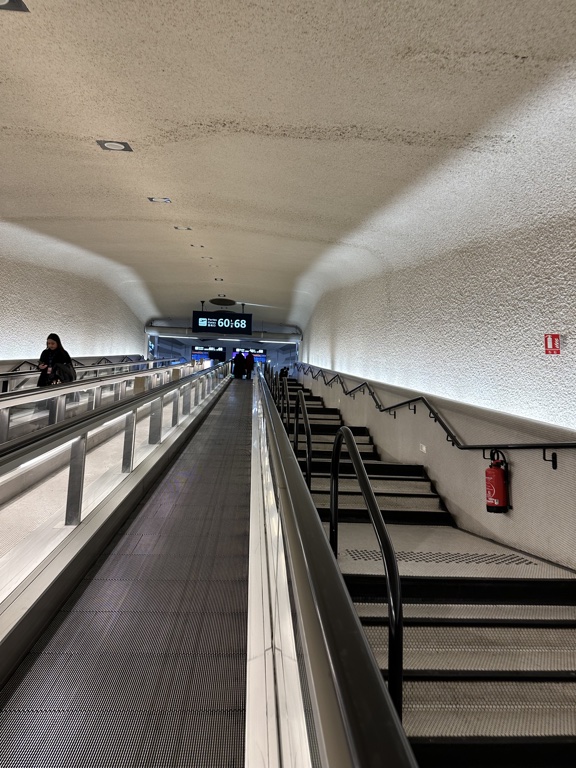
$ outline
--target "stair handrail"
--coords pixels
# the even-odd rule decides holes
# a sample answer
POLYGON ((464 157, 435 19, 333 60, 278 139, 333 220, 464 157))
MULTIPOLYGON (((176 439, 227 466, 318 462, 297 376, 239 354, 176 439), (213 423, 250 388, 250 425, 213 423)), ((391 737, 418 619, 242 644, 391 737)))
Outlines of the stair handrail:
POLYGON ((311 427, 304 395, 303 391, 299 390, 295 403, 294 426, 294 453, 298 457, 299 432, 299 414, 301 409, 302 414, 306 440, 306 471, 305 476, 308 489, 311 490, 311 472, 312 442, 311 427))
POLYGON ((396 411, 406 407, 416 414, 416 404, 421 403, 428 409, 429 417, 442 428, 446 435, 446 440, 460 450, 519 450, 542 449, 544 460, 551 463, 553 470, 557 468, 557 455, 553 452, 550 458, 546 458, 546 449, 563 449, 576 448, 576 441, 565 441, 530 443, 496 443, 486 442, 482 444, 468 444, 464 442, 441 414, 438 409, 433 406, 425 396, 417 396, 390 406, 383 405, 369 382, 365 381, 352 389, 348 390, 341 375, 337 372, 332 378, 327 379, 323 370, 319 368, 315 375, 311 366, 296 362, 295 367, 305 375, 311 375, 314 380, 321 378, 327 386, 331 387, 335 380, 340 384, 345 395, 354 397, 358 391, 367 392, 374 401, 377 409, 383 413, 388 413, 396 419, 396 411))
POLYGON ((282 377, 281 392, 281 413, 282 419, 285 424, 286 430, 289 434, 291 422, 290 417, 290 401, 289 394, 287 377, 282 377), (284 420, 284 414, 286 417, 284 420))
POLYGON ((342 451, 342 443, 345 442, 374 530, 379 545, 386 576, 386 597, 388 605, 388 690, 399 717, 402 721, 403 638, 402 603, 402 592, 398 562, 391 539, 359 451, 350 427, 340 427, 336 435, 332 449, 332 459, 330 465, 330 545, 336 559, 338 559, 338 481, 340 473, 340 455, 342 451))
POLYGON ((307 654, 306 666, 318 706, 312 706, 313 720, 323 722, 319 734, 334 742, 342 724, 346 737, 345 749, 339 752, 334 748, 319 761, 324 765, 348 765, 356 767, 386 763, 391 768, 418 768, 410 746, 398 720, 396 710, 362 628, 340 571, 330 549, 322 525, 280 416, 264 386, 262 401, 269 429, 268 444, 284 533, 291 586, 296 594, 295 605, 298 612, 303 646, 307 654))
POLYGON ((349 427, 341 426, 336 434, 332 451, 330 481, 330 543, 336 560, 338 556, 338 492, 340 461, 342 445, 345 442, 380 548, 386 577, 386 585, 388 612, 389 640, 388 647, 388 689, 400 720, 402 719, 403 670, 403 621, 401 585, 396 553, 352 432, 349 427))

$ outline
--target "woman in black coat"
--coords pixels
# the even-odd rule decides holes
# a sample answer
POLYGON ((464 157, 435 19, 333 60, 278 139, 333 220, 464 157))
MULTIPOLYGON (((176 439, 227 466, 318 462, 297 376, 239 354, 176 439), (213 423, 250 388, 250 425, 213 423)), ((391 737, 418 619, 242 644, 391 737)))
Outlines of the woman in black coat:
POLYGON ((72 366, 72 361, 69 354, 62 346, 59 336, 56 334, 49 334, 47 338, 47 347, 41 354, 38 367, 41 371, 37 387, 45 387, 62 381, 61 373, 58 369, 59 365, 63 364, 72 366))

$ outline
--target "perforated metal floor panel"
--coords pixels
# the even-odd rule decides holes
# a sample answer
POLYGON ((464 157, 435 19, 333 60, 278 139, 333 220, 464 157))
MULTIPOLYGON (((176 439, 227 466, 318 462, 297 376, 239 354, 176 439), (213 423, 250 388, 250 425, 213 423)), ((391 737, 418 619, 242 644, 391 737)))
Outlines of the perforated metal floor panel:
POLYGON ((142 504, 76 590, 0 694, 0 765, 4 768, 121 768, 151 766, 158 768, 241 768, 244 763, 245 696, 250 475, 251 385, 241 380, 232 382, 209 417, 148 499, 142 504))

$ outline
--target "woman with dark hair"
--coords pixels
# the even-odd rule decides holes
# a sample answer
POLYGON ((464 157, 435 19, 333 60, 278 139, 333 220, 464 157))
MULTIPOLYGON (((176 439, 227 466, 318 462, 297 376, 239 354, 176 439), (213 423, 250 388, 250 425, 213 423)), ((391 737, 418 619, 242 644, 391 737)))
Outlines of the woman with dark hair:
POLYGON ((44 387, 65 381, 71 381, 75 379, 74 371, 72 361, 69 354, 62 346, 59 336, 53 333, 48 335, 47 340, 47 347, 41 354, 38 367, 41 371, 37 387, 44 387))

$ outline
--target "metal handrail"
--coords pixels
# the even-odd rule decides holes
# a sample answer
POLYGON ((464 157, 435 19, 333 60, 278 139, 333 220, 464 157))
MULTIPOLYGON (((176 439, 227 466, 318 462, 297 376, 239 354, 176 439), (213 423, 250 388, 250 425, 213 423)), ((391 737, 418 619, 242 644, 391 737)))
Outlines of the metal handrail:
MULTIPOLYGON (((127 369, 135 368, 141 370, 150 370, 167 366, 180 361, 180 358, 165 358, 157 360, 151 361, 144 360, 112 362, 105 363, 85 364, 74 358, 72 362, 78 373, 82 374, 108 370, 111 368, 120 367, 127 369)), ((37 361, 33 361, 24 360, 15 368, 8 371, 0 371, 0 380, 5 381, 9 381, 13 379, 26 378, 39 374, 37 361), (18 370, 23 364, 27 364, 31 366, 28 370, 18 370)))
POLYGON ((312 367, 296 362, 294 366, 305 375, 311 375, 314 380, 321 378, 327 386, 331 386, 336 381, 340 384, 345 395, 354 397, 358 391, 367 392, 373 400, 377 409, 383 413, 388 413, 396 419, 396 411, 406 407, 416 414, 416 404, 421 403, 428 409, 429 415, 445 432, 447 441, 460 450, 521 450, 540 449, 544 451, 543 459, 552 464, 553 469, 557 469, 557 458, 555 454, 551 454, 551 459, 546 459, 546 449, 561 449, 576 448, 576 441, 567 441, 528 443, 496 443, 468 444, 463 441, 436 408, 429 402, 425 396, 418 396, 390 406, 383 405, 369 382, 365 381, 352 389, 348 390, 341 375, 337 373, 331 378, 327 379, 324 372, 321 368, 314 374, 312 367))
POLYGON ((291 424, 290 413, 290 402, 287 378, 283 377, 281 387, 281 402, 282 418, 285 424, 287 433, 289 433, 291 424), (285 421, 284 418, 284 413, 285 415, 285 421))
POLYGON ((302 414, 306 440, 306 482, 308 489, 311 489, 311 468, 312 442, 311 427, 306 405, 303 391, 299 389, 298 395, 295 401, 294 428, 294 438, 293 442, 295 455, 298 456, 299 438, 299 415, 301 410, 302 414))
POLYGON ((211 377, 217 369, 230 365, 223 362, 220 366, 202 370, 182 379, 162 385, 154 389, 84 414, 69 418, 65 421, 47 427, 41 431, 25 435, 0 445, 0 476, 13 469, 25 461, 30 460, 76 437, 80 431, 89 431, 130 411, 134 411, 155 400, 160 399, 181 387, 189 385, 204 376, 211 377))
POLYGON ((393 545, 353 435, 349 427, 343 426, 337 431, 332 451, 330 486, 330 542, 334 556, 338 557, 338 495, 339 471, 342 443, 345 442, 379 544, 385 570, 389 625, 388 664, 388 683, 390 695, 400 719, 402 718, 403 652, 403 624, 401 590, 401 585, 396 555, 393 545))
POLYGON ((348 592, 341 573, 331 551, 321 523, 280 416, 265 386, 261 386, 262 401, 268 427, 268 441, 286 548, 286 557, 298 612, 298 624, 306 659, 309 687, 313 703, 312 709, 319 736, 322 765, 334 768, 358 768, 362 766, 385 765, 389 768, 418 768, 415 760, 348 592))

